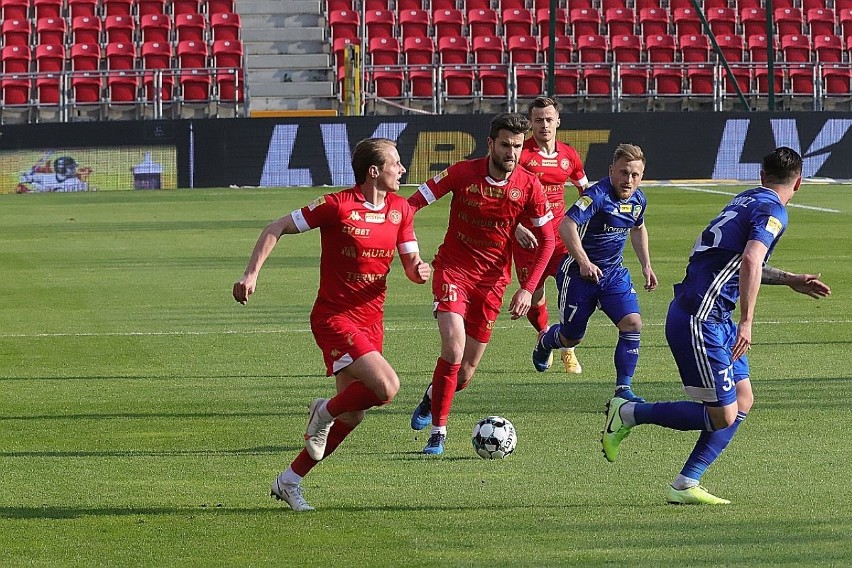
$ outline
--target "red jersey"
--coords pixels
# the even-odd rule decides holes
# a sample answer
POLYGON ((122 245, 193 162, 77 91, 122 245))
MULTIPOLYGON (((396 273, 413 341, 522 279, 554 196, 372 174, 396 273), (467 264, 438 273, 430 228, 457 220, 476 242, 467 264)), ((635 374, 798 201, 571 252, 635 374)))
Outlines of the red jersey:
POLYGON ((522 168, 515 168, 503 182, 490 178, 488 171, 490 156, 456 163, 421 185, 408 201, 416 209, 426 206, 449 193, 453 193, 446 236, 439 248, 433 263, 435 268, 454 268, 462 270, 473 280, 489 282, 510 282, 511 243, 515 227, 522 215, 528 216, 536 227, 547 225, 552 218, 540 183, 535 176, 522 168))
POLYGON ((559 225, 565 212, 565 184, 570 180, 581 194, 583 187, 588 181, 581 159, 574 148, 560 141, 556 141, 556 151, 552 154, 543 153, 533 136, 525 141, 519 162, 523 167, 537 176, 542 184, 547 199, 554 216, 554 230, 559 225))
POLYGON ((419 251, 413 228, 414 212, 405 199, 394 193, 387 193, 382 207, 376 207, 366 201, 359 188, 355 187, 319 197, 310 204, 292 213, 292 217, 300 233, 320 227, 322 250, 321 254, 319 291, 313 310, 336 314, 345 314, 356 322, 371 323, 382 319, 386 288, 386 278, 396 250, 403 254, 419 251))

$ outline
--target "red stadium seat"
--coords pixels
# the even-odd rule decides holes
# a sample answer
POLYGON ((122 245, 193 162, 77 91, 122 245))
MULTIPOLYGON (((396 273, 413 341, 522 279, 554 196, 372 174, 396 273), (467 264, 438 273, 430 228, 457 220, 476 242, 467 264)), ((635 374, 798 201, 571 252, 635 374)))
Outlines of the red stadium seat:
POLYGON ((833 35, 835 32, 835 23, 836 19, 833 11, 825 8, 815 8, 807 11, 807 20, 810 36, 814 38, 819 35, 833 35))
POLYGON ((564 96, 572 96, 579 93, 579 72, 577 67, 570 64, 555 64, 554 75, 554 90, 557 95, 564 96))
POLYGON ((612 72, 610 66, 600 65, 594 65, 589 67, 585 67, 581 69, 581 80, 585 83, 587 96, 606 96, 608 97, 612 95, 612 72))
POLYGON ((627 64, 620 67, 618 78, 620 82, 620 86, 622 95, 631 96, 644 96, 648 95, 648 83, 649 75, 647 67, 644 66, 627 64))
POLYGON ((703 26, 699 17, 692 7, 676 8, 672 14, 672 20, 674 24, 677 37, 699 35, 704 34, 703 26))
POLYGON ((106 17, 113 16, 130 16, 132 11, 132 0, 100 0, 103 7, 103 12, 106 17))
POLYGON ((116 42, 107 44, 105 48, 105 59, 108 70, 133 70, 136 66, 136 49, 133 43, 116 42))
POLYGON ((804 13, 806 13, 812 9, 823 9, 827 8, 825 0, 802 0, 801 5, 804 13))
POLYGON ((708 96, 713 95, 714 89, 713 66, 709 64, 695 64, 688 67, 686 73, 690 96, 708 96))
POLYGON ((134 104, 137 102, 139 86, 139 79, 136 74, 125 71, 109 74, 107 78, 107 102, 111 104, 134 104))
POLYGON ((735 10, 727 7, 717 7, 705 11, 705 14, 711 29, 716 36, 723 35, 733 35, 737 33, 737 15, 735 10))
POLYGON ((852 7, 838 10, 837 13, 838 21, 841 28, 841 34, 843 38, 847 38, 852 37, 852 7))
POLYGON ((516 94, 520 97, 527 97, 531 98, 539 96, 543 92, 542 83, 545 75, 544 70, 540 67, 534 67, 523 65, 516 66, 516 94))
POLYGON ((633 35, 636 17, 633 11, 627 8, 621 7, 607 9, 604 15, 604 22, 606 26, 608 35, 611 39, 617 36, 633 35))
POLYGON ((532 35, 533 22, 533 17, 530 11, 524 8, 504 8, 502 13, 503 33, 507 39, 516 36, 528 36, 532 35))
POLYGON ((540 48, 539 47, 538 40, 535 36, 527 35, 517 35, 515 36, 510 36, 507 41, 507 51, 510 57, 510 62, 515 64, 528 63, 536 63, 540 48))
POLYGON ((634 0, 634 8, 639 12, 645 9, 654 8, 658 9, 662 7, 661 0, 634 0))
POLYGON ((148 43, 144 43, 141 48, 141 61, 143 69, 167 69, 172 67, 172 48, 169 43, 161 42, 152 42, 148 43))
POLYGON ((404 93, 403 80, 404 78, 401 70, 397 70, 383 69, 379 68, 374 71, 372 75, 372 82, 375 89, 376 96, 380 98, 391 99, 397 99, 402 98, 404 93))
POLYGON ((782 37, 786 35, 793 35, 802 34, 803 30, 803 19, 801 11, 797 8, 789 7, 775 9, 773 14, 778 36, 782 37))
POLYGON ((242 42, 229 40, 220 40, 213 43, 211 51, 213 60, 213 66, 217 68, 235 68, 239 69, 243 67, 243 46, 242 42))
POLYGON ((502 38, 495 36, 474 36, 472 42, 472 51, 475 63, 480 64, 494 64, 503 62, 504 48, 502 38))
MULTIPOLYGON (((209 53, 206 42, 198 42, 190 40, 177 43, 176 52, 178 67, 185 69, 202 69, 209 67, 208 60, 209 53)), ((234 40, 226 40, 229 41, 236 41, 234 40)))
POLYGON ((410 95, 414 98, 431 98, 434 96, 436 80, 435 75, 437 68, 432 66, 416 66, 409 71, 409 77, 410 95))
POLYGON ((401 51, 399 41, 393 37, 371 37, 368 43, 368 50, 373 65, 398 65, 401 51))
POLYGON ((719 8, 727 8, 728 4, 727 0, 704 0, 704 6, 705 14, 712 9, 719 8))
POLYGON ((209 72, 205 69, 192 68, 183 70, 179 74, 179 83, 180 97, 183 102, 196 103, 211 101, 211 78, 209 72))
POLYGON ((136 0, 137 12, 137 17, 141 18, 146 15, 161 14, 159 15, 166 14, 166 0, 136 0))
POLYGON ((573 31, 573 36, 576 42, 580 36, 598 35, 600 31, 601 17, 599 12, 595 9, 578 8, 569 10, 569 18, 573 31))
POLYGON ((781 49, 785 62, 809 62, 811 57, 812 48, 808 36, 802 35, 787 35, 781 37, 781 49))
POLYGON ((14 45, 10 45, 2 48, 0 52, 0 61, 2 61, 2 74, 26 73, 29 72, 31 57, 30 47, 26 46, 14 45))
POLYGON ((140 18, 139 28, 141 32, 141 42, 167 42, 171 40, 171 25, 172 21, 171 17, 161 14, 146 14, 140 18))
POLYGON ((132 17, 127 15, 111 15, 104 18, 104 30, 107 43, 133 43, 135 40, 135 23, 132 17))
POLYGON ((600 35, 583 35, 576 38, 576 45, 579 61, 582 63, 599 63, 606 62, 609 47, 606 36, 600 35))
POLYGON ((63 4, 62 0, 33 0, 34 14, 34 19, 37 20, 45 18, 51 18, 58 19, 62 17, 62 8, 63 4))
POLYGON ((24 76, 13 75, 9 75, 0 80, 0 88, 2 88, 2 92, 3 105, 5 108, 12 107, 29 106, 32 86, 30 80, 24 76))
POLYGON ((463 5, 466 10, 480 9, 491 9, 491 4, 490 0, 462 0, 463 5))
POLYGON ((464 23, 464 18, 462 12, 456 9, 442 9, 433 11, 432 18, 435 34, 439 40, 444 37, 455 36, 461 36, 464 23))
POLYGON ((433 12, 439 10, 455 9, 457 4, 455 0, 431 0, 429 3, 433 12))
POLYGON ((371 39, 381 37, 385 38, 394 37, 395 33, 396 19, 395 12, 385 9, 383 10, 369 10, 364 12, 364 20, 367 38, 371 39))
POLYGON ((813 48, 817 61, 827 63, 839 63, 843 61, 843 43, 841 37, 834 35, 819 35, 814 38, 813 48))
POLYGON ((430 21, 429 13, 425 10, 420 9, 403 10, 399 12, 399 23, 402 37, 406 39, 413 37, 427 37, 429 29, 430 21))
POLYGON ((803 95, 812 96, 814 92, 814 86, 817 79, 815 72, 816 68, 809 64, 801 63, 793 65, 788 69, 789 83, 790 86, 788 94, 795 96, 801 96, 803 95))
POLYGON ((611 38, 611 47, 613 55, 613 60, 620 63, 637 63, 641 61, 642 45, 641 38, 637 35, 618 35, 611 38))
POLYGON ((78 43, 72 45, 70 49, 70 58, 73 71, 96 71, 100 69, 101 52, 99 44, 95 43, 78 43))
POLYGON ((744 60, 745 48, 744 42, 741 36, 737 35, 717 35, 716 39, 721 51, 728 62, 740 62, 744 60))
POLYGON ((740 12, 740 19, 744 37, 748 38, 755 35, 766 35, 766 14, 765 9, 757 7, 751 7, 749 8, 742 8, 740 12))
POLYGON ((397 0, 396 5, 397 10, 401 12, 407 10, 418 10, 423 9, 423 2, 420 0, 397 0))
POLYGON ((81 105, 99 105, 102 100, 102 86, 101 77, 98 73, 90 72, 86 72, 81 74, 73 76, 71 80, 72 104, 75 107, 81 105))
POLYGON ((38 106, 54 106, 60 103, 61 96, 60 85, 61 77, 59 73, 48 73, 43 75, 39 75, 36 79, 36 102, 38 106))
POLYGON ((217 96, 219 103, 225 102, 235 104, 244 101, 244 78, 242 70, 237 70, 229 69, 225 71, 217 71, 215 80, 217 92, 217 96))
MULTIPOLYGON (((549 37, 550 15, 551 13, 549 8, 541 8, 536 10, 535 15, 535 21, 539 31, 539 36, 543 39, 549 37)), ((566 35, 568 18, 568 12, 563 9, 558 9, 555 14, 554 23, 556 27, 555 36, 562 36, 566 35)))
POLYGON ((233 13, 237 12, 236 7, 235 0, 206 0, 206 14, 211 15, 217 13, 233 13))
POLYGON ((37 43, 44 44, 65 44, 66 28, 66 24, 64 18, 55 18, 49 17, 47 18, 42 18, 36 21, 36 37, 37 43))
POLYGON ((82 15, 72 18, 71 33, 73 43, 101 43, 101 19, 95 16, 82 15))
POLYGON ((479 78, 482 97, 489 97, 504 98, 508 96, 508 70, 505 65, 495 64, 493 65, 488 65, 479 68, 479 78))
POLYGON ((199 41, 205 41, 206 22, 203 15, 195 13, 185 13, 174 16, 175 32, 175 38, 177 42, 190 40, 199 41))
POLYGON ((406 37, 403 41, 403 51, 406 64, 411 65, 432 65, 434 60, 435 45, 433 39, 429 37, 412 36, 406 37))
POLYGON ((657 7, 642 8, 639 13, 639 23, 642 37, 646 38, 652 35, 663 35, 668 34, 669 19, 667 10, 657 7))
POLYGON ((473 85, 474 74, 472 69, 468 67, 451 65, 444 68, 443 73, 444 92, 447 97, 470 97, 474 94, 473 85))
POLYGON ((497 33, 497 26, 499 19, 496 11, 489 9, 474 9, 468 11, 468 26, 469 34, 472 39, 481 36, 495 36, 497 33))
MULTIPOLYGON (((328 20, 333 40, 346 37, 353 38, 358 38, 360 33, 360 17, 357 11, 345 10, 328 12, 328 20)), ((213 19, 211 15, 210 23, 212 28, 213 19)))
MULTIPOLYGON (((554 63, 571 63, 573 58, 574 46, 571 36, 563 35, 556 35, 554 38, 554 63)), ((547 35, 542 37, 541 51, 543 60, 548 62, 550 55, 550 37, 547 35)))
POLYGON ((731 68, 735 82, 730 79, 725 70, 722 70, 722 78, 723 92, 729 95, 736 95, 736 85, 740 86, 740 91, 745 95, 749 94, 751 90, 750 85, 752 75, 751 70, 747 67, 732 65, 731 68))
POLYGON ((2 15, 2 20, 27 20, 29 17, 29 0, 2 0, 0 3, 0 15, 2 15))
POLYGON ((824 93, 829 96, 834 95, 848 96, 852 90, 850 90, 850 80, 852 77, 849 67, 841 64, 831 64, 823 66, 824 93))
POLYGON ((688 35, 679 37, 681 59, 685 62, 704 62, 708 61, 710 50, 710 45, 707 36, 703 35, 688 35))
POLYGON ((601 12, 605 12, 610 9, 617 8, 626 8, 627 4, 626 0, 600 0, 600 4, 601 12))
POLYGON ((682 83, 683 73, 681 69, 673 65, 662 64, 652 66, 651 71, 653 89, 657 95, 676 95, 683 94, 683 88, 682 83))
POLYGON ((344 38, 339 38, 335 40, 332 46, 332 50, 334 57, 338 80, 343 78, 345 70, 345 59, 344 61, 345 52, 349 45, 360 45, 360 42, 355 38, 350 38, 346 37, 344 38))
MULTIPOLYGON (((198 14, 202 13, 201 0, 171 0, 170 4, 172 16, 174 17, 180 14, 194 13, 198 14)), ((216 13, 218 12, 212 11, 210 13, 216 13)))
POLYGON ((64 70, 66 58, 65 46, 61 44, 42 44, 35 47, 34 59, 36 64, 36 70, 41 73, 46 72, 60 72, 64 70))
POLYGON ((218 13, 210 15, 210 25, 212 41, 227 39, 232 40, 240 40, 240 35, 241 21, 240 16, 236 13, 218 13))
POLYGON ((445 36, 438 39, 437 49, 441 63, 445 65, 450 64, 460 64, 467 63, 470 52, 470 45, 467 37, 457 36, 445 36))
POLYGON ((675 61, 676 47, 676 43, 673 36, 666 34, 661 34, 657 35, 652 35, 645 38, 645 47, 649 62, 659 62, 666 63, 675 61))
POLYGON ((31 23, 27 20, 11 19, 13 20, 4 20, 2 24, 2 29, 3 45, 8 46, 12 45, 29 46, 31 37, 31 23))
POLYGON ((527 3, 523 0, 502 0, 499 2, 501 10, 512 9, 526 9, 527 3))
MULTIPOLYGON (((769 73, 767 68, 757 68, 754 73, 756 81, 758 94, 768 94, 769 82, 769 73)), ((781 93, 783 89, 784 74, 781 69, 776 68, 775 72, 774 93, 781 93)))

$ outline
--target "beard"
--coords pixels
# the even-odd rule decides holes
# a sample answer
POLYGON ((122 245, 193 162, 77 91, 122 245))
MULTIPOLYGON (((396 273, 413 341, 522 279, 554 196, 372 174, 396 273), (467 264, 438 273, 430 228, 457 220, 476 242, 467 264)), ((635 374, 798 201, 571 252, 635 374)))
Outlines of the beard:
POLYGON ((491 162, 494 167, 500 171, 508 174, 512 172, 515 168, 517 162, 513 162, 511 166, 499 159, 497 159, 492 153, 491 158, 491 162))

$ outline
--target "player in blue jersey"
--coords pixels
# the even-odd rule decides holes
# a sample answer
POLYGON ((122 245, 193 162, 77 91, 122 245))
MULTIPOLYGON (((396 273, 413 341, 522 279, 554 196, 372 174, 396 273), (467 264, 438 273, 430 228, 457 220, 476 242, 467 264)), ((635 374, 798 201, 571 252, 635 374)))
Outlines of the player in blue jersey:
POLYGON ((746 353, 752 344, 752 326, 760 284, 785 284, 795 291, 817 298, 830 295, 830 289, 816 275, 790 273, 770 267, 766 263, 787 225, 786 206, 801 185, 802 159, 792 148, 780 147, 762 159, 761 186, 738 194, 700 234, 690 255, 684 280, 675 286, 675 296, 669 307, 666 323, 666 338, 677 364, 685 392, 695 400, 636 404, 615 397, 608 403, 606 424, 602 436, 604 456, 611 462, 616 459, 620 443, 637 424, 654 424, 677 430, 699 430, 699 438, 685 465, 667 491, 667 502, 681 504, 729 504, 728 500, 714 496, 699 484, 703 474, 729 443, 754 402, 746 353), (739 323, 735 324, 731 316, 739 299, 740 307, 739 323))
POLYGON ((628 270, 623 264, 623 252, 628 236, 640 263, 645 280, 644 288, 650 292, 657 287, 657 278, 651 266, 647 230, 644 221, 646 197, 639 187, 644 173, 646 161, 641 148, 630 144, 620 144, 615 150, 608 177, 588 188, 566 213, 558 229, 568 251, 557 276, 561 321, 540 334, 532 356, 535 368, 542 373, 547 369, 551 351, 557 348, 572 348, 582 341, 590 318, 598 306, 618 328, 618 339, 614 355, 616 375, 615 395, 629 401, 645 401, 633 393, 631 386, 639 355, 641 321, 637 295, 628 270))

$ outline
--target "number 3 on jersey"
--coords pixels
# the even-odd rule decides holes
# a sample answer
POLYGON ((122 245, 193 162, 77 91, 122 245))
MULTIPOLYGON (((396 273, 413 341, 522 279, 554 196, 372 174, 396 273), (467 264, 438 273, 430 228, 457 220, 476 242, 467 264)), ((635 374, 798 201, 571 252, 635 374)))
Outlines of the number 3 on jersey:
POLYGON ((716 248, 721 244, 722 236, 721 227, 737 216, 737 211, 725 211, 718 217, 718 221, 716 222, 699 235, 694 246, 690 256, 700 252, 702 252, 711 248, 716 248), (709 244, 704 244, 703 241, 704 234, 709 231, 713 236, 713 241, 709 244))

